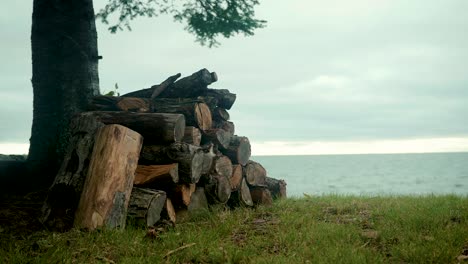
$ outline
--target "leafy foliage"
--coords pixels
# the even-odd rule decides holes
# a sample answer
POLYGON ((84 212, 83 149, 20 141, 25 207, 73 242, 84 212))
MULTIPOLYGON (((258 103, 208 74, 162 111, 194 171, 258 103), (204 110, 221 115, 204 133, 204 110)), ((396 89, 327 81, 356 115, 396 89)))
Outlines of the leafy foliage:
POLYGON ((161 14, 171 14, 175 21, 187 23, 185 29, 196 36, 196 40, 203 45, 216 46, 220 43, 215 39, 220 35, 226 38, 242 33, 247 36, 254 35, 253 30, 265 27, 267 21, 255 19, 254 6, 259 4, 258 0, 191 0, 187 1, 167 0, 109 0, 109 3, 96 15, 103 23, 110 24, 109 19, 114 14, 118 15, 117 21, 109 27, 110 32, 115 33, 119 30, 125 29, 131 30, 130 21, 139 16, 155 17, 161 14))

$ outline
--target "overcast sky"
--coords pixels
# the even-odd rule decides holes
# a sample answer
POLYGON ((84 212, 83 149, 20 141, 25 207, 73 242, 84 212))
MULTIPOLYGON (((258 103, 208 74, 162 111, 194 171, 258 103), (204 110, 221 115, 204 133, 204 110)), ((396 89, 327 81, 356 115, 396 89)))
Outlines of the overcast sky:
MULTIPOLYGON (((184 26, 167 17, 135 20, 132 25, 133 31, 110 34, 98 20, 99 53, 104 57, 99 64, 101 92, 111 91, 117 82, 120 92, 124 93, 158 84, 167 77, 179 72, 186 76, 202 68, 217 72, 219 81, 211 87, 227 89, 237 94, 237 101, 230 112, 237 134, 247 136, 252 142, 254 154, 288 154, 456 151, 468 151, 468 15, 468 0, 380 0, 315 1, 309 0, 290 0, 286 1, 262 1, 257 9, 257 17, 268 21, 267 27, 256 31, 253 37, 236 37, 229 39, 220 39, 221 47, 210 49, 193 42, 195 37, 183 30, 184 26)), ((29 0, 13 4, 3 0, 0 4, 0 59, 0 153, 13 152, 13 147, 27 150, 32 119, 32 103, 30 33, 32 4, 29 0)), ((105 1, 96 1, 96 11, 105 1)))

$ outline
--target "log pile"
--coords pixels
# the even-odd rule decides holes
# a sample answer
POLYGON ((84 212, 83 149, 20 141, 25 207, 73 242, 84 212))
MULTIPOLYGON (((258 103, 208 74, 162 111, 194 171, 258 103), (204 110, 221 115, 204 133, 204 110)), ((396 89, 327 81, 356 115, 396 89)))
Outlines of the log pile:
POLYGON ((216 73, 204 69, 180 79, 180 74, 172 75, 160 84, 118 97, 108 96, 96 96, 90 104, 90 111, 79 114, 71 123, 72 138, 61 168, 55 179, 43 208, 42 222, 49 226, 61 229, 73 226, 87 229, 125 227, 126 217, 151 227, 163 218, 175 223, 186 216, 201 210, 208 210, 211 205, 239 206, 270 205, 274 199, 286 197, 286 182, 268 177, 267 172, 261 164, 251 160, 251 147, 248 137, 236 135, 234 123, 230 121, 229 111, 236 100, 236 95, 225 89, 212 89, 207 87, 218 79, 216 73))

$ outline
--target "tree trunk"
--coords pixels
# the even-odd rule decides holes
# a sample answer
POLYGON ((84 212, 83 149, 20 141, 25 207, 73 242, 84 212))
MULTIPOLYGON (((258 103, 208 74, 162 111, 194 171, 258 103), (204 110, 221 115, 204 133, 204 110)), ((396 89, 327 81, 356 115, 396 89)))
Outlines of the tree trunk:
POLYGON ((250 161, 244 166, 243 171, 243 173, 245 178, 247 182, 250 186, 266 186, 266 177, 267 173, 265 169, 261 164, 254 161, 250 161))
POLYGON ((123 126, 114 124, 105 126, 99 129, 97 134, 89 167, 88 174, 83 189, 78 207, 76 211, 74 225, 79 228, 84 228, 92 230, 99 227, 116 228, 124 228, 127 214, 127 209, 132 188, 136 169, 143 139, 140 134, 130 129, 123 126))
POLYGON ((179 169, 179 180, 184 183, 197 183, 200 178, 203 166, 203 152, 201 148, 185 143, 178 142, 167 146, 162 146, 154 145, 144 146, 141 152, 140 160, 140 164, 151 165, 174 163, 178 163, 179 169))
POLYGON ((29 167, 38 178, 38 183, 47 184, 51 183, 60 165, 67 147, 70 135, 69 124, 73 114, 86 110, 91 97, 99 94, 98 61, 97 35, 92 0, 73 0, 67 1, 33 0, 33 8, 31 38, 32 56, 32 82, 34 98, 33 103, 33 118, 28 159, 29 167))
POLYGON ((224 155, 228 156, 231 160, 233 164, 235 164, 246 165, 250 158, 251 154, 251 146, 249 141, 247 137, 232 136, 231 140, 230 145, 227 149, 222 151, 224 155))
POLYGON ((154 226, 161 218, 161 213, 165 205, 166 201, 166 193, 163 191, 133 187, 130 198, 128 209, 127 217, 138 223, 142 222, 146 227, 154 226))
POLYGON ((105 125, 98 121, 95 117, 82 115, 81 114, 73 118, 70 125, 71 136, 69 146, 64 158, 61 166, 52 185, 48 191, 48 195, 42 209, 42 215, 40 221, 46 226, 55 230, 66 230, 72 227, 74 217, 88 172, 89 164, 94 146, 96 133, 98 129, 105 125))
POLYGON ((145 144, 151 143, 164 144, 176 142, 180 142, 184 136, 185 126, 185 119, 183 115, 179 114, 149 113, 114 112, 108 111, 96 111, 94 112, 87 112, 82 114, 84 115, 95 116, 100 121, 106 124, 120 124, 138 132, 145 138, 145 144))
POLYGON ((198 128, 191 126, 186 126, 184 136, 182 140, 182 142, 183 142, 196 146, 200 146, 202 136, 201 132, 198 128))
POLYGON ((179 180, 178 166, 177 162, 172 164, 162 165, 138 165, 136 170, 135 175, 134 185, 143 186, 148 186, 150 185, 155 188, 158 188, 158 186, 170 185, 178 182, 179 180))
POLYGON ((287 185, 285 181, 283 180, 278 180, 270 177, 266 177, 266 181, 265 183, 267 187, 270 191, 272 196, 272 198, 276 199, 279 198, 285 198, 287 197, 286 186, 287 185))

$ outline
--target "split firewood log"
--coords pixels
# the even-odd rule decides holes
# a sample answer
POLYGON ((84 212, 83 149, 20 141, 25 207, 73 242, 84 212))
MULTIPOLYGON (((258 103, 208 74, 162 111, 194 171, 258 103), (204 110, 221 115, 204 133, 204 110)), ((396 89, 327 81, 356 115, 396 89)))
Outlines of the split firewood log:
POLYGON ((171 163, 173 164, 157 165, 138 165, 136 170, 135 175, 134 185, 141 186, 146 186, 151 185, 156 187, 157 186, 172 185, 170 184, 178 183, 179 180, 178 163, 171 163))
POLYGON ((232 191, 237 191, 240 187, 243 178, 242 167, 242 166, 238 164, 234 164, 236 165, 232 165, 232 175, 230 179, 231 187, 232 191))

